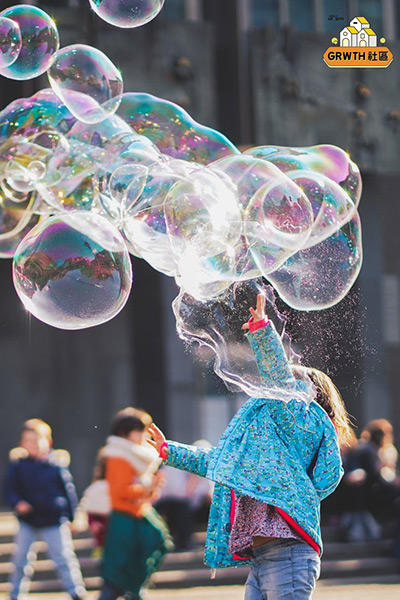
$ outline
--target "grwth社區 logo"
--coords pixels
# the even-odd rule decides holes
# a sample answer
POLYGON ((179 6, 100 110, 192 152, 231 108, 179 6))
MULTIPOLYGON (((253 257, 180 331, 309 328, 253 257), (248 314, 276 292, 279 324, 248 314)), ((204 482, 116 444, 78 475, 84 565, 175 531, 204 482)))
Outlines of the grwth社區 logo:
POLYGON ((332 43, 335 45, 328 48, 323 55, 324 62, 331 68, 362 67, 376 67, 384 68, 390 65, 393 60, 393 55, 389 48, 383 45, 386 40, 381 37, 379 41, 381 45, 378 46, 377 34, 371 28, 369 23, 365 17, 354 17, 349 24, 340 31, 339 38, 332 38, 332 43))

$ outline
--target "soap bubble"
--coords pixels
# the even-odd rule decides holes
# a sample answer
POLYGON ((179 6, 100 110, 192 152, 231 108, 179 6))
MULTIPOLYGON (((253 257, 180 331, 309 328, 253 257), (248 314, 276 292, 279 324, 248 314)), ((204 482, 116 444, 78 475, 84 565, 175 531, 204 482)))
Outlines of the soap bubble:
POLYGON ((10 66, 18 57, 22 46, 21 33, 17 22, 5 17, 0 16, 0 68, 10 66))
POLYGON ((328 308, 338 303, 348 293, 359 273, 362 262, 361 227, 359 216, 357 214, 339 230, 323 241, 309 248, 300 251, 292 256, 278 269, 268 275, 268 280, 272 283, 280 297, 290 306, 298 310, 320 310, 328 308))
POLYGON ((97 49, 86 45, 78 44, 65 47, 58 51, 48 72, 49 81, 54 91, 77 119, 86 123, 99 123, 114 113, 117 109, 120 102, 123 89, 122 77, 118 70, 106 55, 97 49))
POLYGON ((171 244, 175 252, 179 254, 184 250, 186 245, 190 244, 196 247, 198 252, 203 256, 211 256, 220 252, 221 248, 236 241, 236 230, 232 230, 230 223, 240 221, 240 214, 236 198, 236 190, 230 179, 222 176, 218 177, 216 172, 206 168, 202 168, 194 171, 188 178, 181 178, 171 189, 165 200, 164 208, 167 228, 171 244))
POLYGON ((292 179, 303 191, 306 195, 312 206, 314 219, 311 234, 308 240, 303 246, 305 248, 310 247, 327 238, 335 232, 343 225, 350 220, 356 211, 356 207, 342 187, 324 175, 310 170, 299 170, 287 172, 288 177, 292 179))
POLYGON ((126 121, 138 134, 148 137, 157 147, 163 153, 175 158, 191 161, 201 164, 207 164, 225 156, 241 153, 222 133, 198 123, 183 109, 174 103, 149 94, 141 93, 124 93, 117 114, 126 121))
POLYGON ((246 220, 245 231, 252 255, 262 274, 266 275, 276 269, 292 254, 301 248, 307 241, 310 235, 313 221, 310 202, 301 189, 289 180, 260 188, 253 197, 245 213, 246 220))
POLYGON ((16 250, 13 265, 14 284, 20 298, 29 312, 47 324, 63 329, 80 329, 102 324, 117 315, 126 303, 132 285, 132 272, 129 256, 122 238, 118 232, 109 222, 99 215, 76 212, 70 215, 56 215, 40 223, 25 237, 16 250))
POLYGON ((71 139, 63 138, 61 144, 48 160, 46 173, 41 180, 36 183, 36 188, 42 197, 49 205, 58 210, 91 210, 94 201, 93 178, 103 159, 103 149, 71 139))
POLYGON ((348 194, 355 206, 358 206, 361 195, 362 186, 360 173, 358 168, 345 151, 335 146, 326 144, 315 146, 290 148, 292 147, 260 146, 246 150, 246 154, 265 159, 275 165, 283 172, 292 171, 299 169, 311 170, 324 175, 340 185, 348 194))
MULTIPOLYGON (((172 187, 181 180, 181 176, 170 167, 168 162, 156 163, 148 163, 148 168, 145 185, 140 195, 130 206, 123 227, 124 235, 132 252, 138 256, 145 258, 154 268, 168 275, 176 275, 176 261, 167 230, 165 214, 165 205, 166 199, 172 187)), ((127 199, 132 193, 136 194, 136 182, 132 190, 127 189, 127 199)))
POLYGON ((18 80, 25 80, 34 78, 45 72, 50 66, 59 47, 59 35, 55 24, 48 14, 39 8, 31 5, 18 5, 6 9, 0 13, 0 17, 6 18, 12 20, 19 28, 22 44, 16 60, 12 62, 9 66, 4 66, 0 68, 0 74, 8 78, 18 80))
POLYGON ((241 208, 244 224, 243 237, 235 250, 237 257, 236 273, 239 275, 236 280, 267 274, 275 269, 305 243, 310 234, 313 220, 310 202, 302 190, 273 164, 247 155, 241 155, 224 158, 213 163, 211 169, 216 167, 230 177, 237 187, 238 200, 241 208))
POLYGON ((132 28, 141 26, 147 23, 156 17, 161 10, 165 0, 89 0, 91 6, 95 13, 101 18, 112 25, 122 28, 132 28))

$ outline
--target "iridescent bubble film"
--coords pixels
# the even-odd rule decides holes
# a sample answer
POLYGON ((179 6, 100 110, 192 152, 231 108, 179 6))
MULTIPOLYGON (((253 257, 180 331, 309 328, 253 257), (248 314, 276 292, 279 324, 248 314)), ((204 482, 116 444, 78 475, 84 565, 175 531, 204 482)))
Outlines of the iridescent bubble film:
MULTIPOLYGON (((119 255, 126 257, 128 251, 167 276, 174 277, 179 289, 179 322, 185 338, 196 340, 197 326, 189 321, 198 313, 207 315, 217 333, 218 306, 234 306, 232 298, 244 290, 254 290, 255 282, 264 279, 286 303, 296 310, 316 311, 332 306, 345 296, 356 279, 362 263, 361 230, 357 209, 361 192, 360 171, 345 151, 328 144, 306 148, 256 147, 242 153, 222 134, 198 123, 179 106, 149 94, 123 93, 119 108, 112 114, 119 101, 119 92, 114 96, 106 76, 99 85, 97 54, 83 48, 91 68, 68 61, 76 55, 65 48, 66 64, 56 58, 51 77, 58 75, 59 97, 51 90, 42 90, 30 98, 14 101, 0 113, 0 256, 11 256, 18 245, 16 286, 27 291, 24 302, 35 315, 62 328, 87 327, 111 318, 120 299, 130 292, 121 271, 121 293, 112 308, 102 309, 96 282, 87 275, 109 248, 98 242, 97 218, 110 227, 110 236, 119 240, 119 255), (50 240, 74 240, 86 238, 93 254, 76 251, 77 263, 61 251, 63 243, 58 241, 61 260, 51 253, 46 257, 34 246, 49 225, 50 240), (76 309, 65 305, 55 286, 68 284, 70 296, 76 298, 76 309), (92 315, 85 304, 82 280, 96 299, 92 315), (66 264, 80 267, 65 271, 66 264), (52 219, 60 219, 53 228, 52 219)), ((218 360, 228 365, 219 374, 234 372, 234 347, 226 351, 223 331, 215 334, 222 347, 213 346, 218 360)), ((101 287, 108 300, 116 290, 111 275, 101 287)), ((237 339, 244 361, 251 360, 249 347, 237 339)), ((253 384, 243 384, 242 389, 255 391, 253 384)))
POLYGON ((4 16, 0 16, 0 68, 10 66, 18 58, 22 45, 21 33, 17 22, 4 16))
POLYGON ((86 123, 97 123, 104 120, 115 112, 119 105, 123 89, 122 77, 118 70, 106 55, 96 48, 80 44, 68 46, 58 51, 48 72, 48 77, 53 90, 65 105, 76 118, 86 123))
POLYGON ((75 212, 74 214, 53 216, 34 227, 22 241, 16 250, 13 263, 13 272, 14 284, 18 294, 28 311, 47 324, 64 329, 79 329, 101 324, 111 319, 118 314, 126 302, 130 292, 132 281, 132 274, 129 256, 122 238, 112 224, 99 215, 75 212))
POLYGON ((149 138, 161 152, 175 158, 196 162, 200 164, 207 164, 225 156, 233 154, 239 154, 239 150, 221 133, 198 123, 182 108, 171 102, 156 97, 149 94, 125 93, 122 98, 118 113, 136 132, 149 138))
POLYGON ((89 0, 91 7, 100 18, 114 26, 124 28, 132 28, 141 26, 147 23, 156 17, 163 7, 165 0, 89 0))
POLYGON ((360 199, 362 187, 360 174, 358 168, 345 151, 335 146, 329 145, 319 145, 304 148, 300 147, 293 148, 289 147, 261 146, 249 149, 246 153, 266 160, 275 165, 284 172, 300 169, 308 169, 324 175, 340 185, 347 192, 354 203, 357 207, 360 199))
POLYGON ((31 79, 40 75, 46 71, 50 66, 59 47, 59 35, 55 24, 49 15, 39 8, 35 6, 27 5, 19 5, 8 8, 0 13, 0 18, 4 17, 14 22, 19 30, 22 42, 16 60, 12 61, 8 66, 0 66, 0 74, 11 79, 20 80, 24 80, 31 79))

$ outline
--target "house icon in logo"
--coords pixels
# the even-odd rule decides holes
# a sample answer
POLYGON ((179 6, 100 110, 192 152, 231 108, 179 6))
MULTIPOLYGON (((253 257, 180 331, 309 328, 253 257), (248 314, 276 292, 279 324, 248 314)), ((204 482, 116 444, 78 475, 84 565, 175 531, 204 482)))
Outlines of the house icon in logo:
POLYGON ((350 23, 350 25, 342 29, 340 33, 340 46, 345 47, 377 47, 377 36, 371 28, 369 22, 362 16, 360 17, 354 17, 350 23))

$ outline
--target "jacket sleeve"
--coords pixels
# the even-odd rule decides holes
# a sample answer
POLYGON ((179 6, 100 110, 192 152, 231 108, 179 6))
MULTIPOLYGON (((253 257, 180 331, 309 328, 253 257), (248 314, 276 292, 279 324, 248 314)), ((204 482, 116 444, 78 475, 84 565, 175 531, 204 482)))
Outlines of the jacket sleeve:
POLYGON ((337 436, 334 431, 326 428, 321 441, 314 466, 310 475, 311 480, 318 495, 321 500, 331 494, 337 487, 344 473, 337 436))
POLYGON ((208 469, 209 460, 215 448, 206 448, 181 444, 176 442, 168 441, 168 457, 166 461, 167 465, 196 474, 202 477, 205 477, 208 469))
POLYGON ((247 333, 247 338, 253 351, 254 355, 264 387, 271 387, 288 389, 292 389, 297 385, 280 338, 272 322, 269 321, 265 326, 251 333, 247 333))
POLYGON ((69 520, 72 521, 76 510, 78 505, 78 498, 75 486, 71 472, 66 467, 60 469, 60 475, 63 485, 65 492, 65 497, 67 505, 66 513, 69 520))
POLYGON ((17 478, 16 468, 17 470, 17 462, 10 462, 8 465, 5 478, 4 487, 4 498, 7 503, 13 510, 18 503, 18 502, 23 500, 17 489, 16 476, 17 478))

